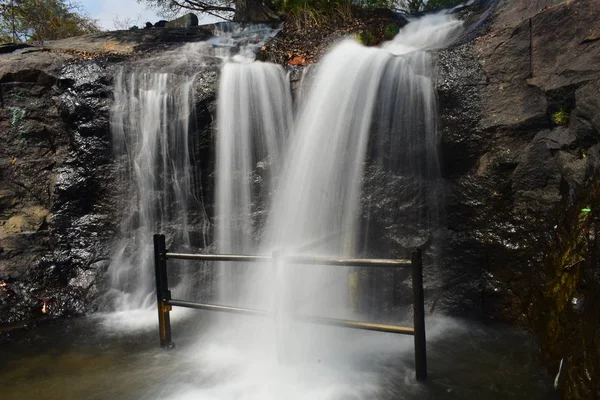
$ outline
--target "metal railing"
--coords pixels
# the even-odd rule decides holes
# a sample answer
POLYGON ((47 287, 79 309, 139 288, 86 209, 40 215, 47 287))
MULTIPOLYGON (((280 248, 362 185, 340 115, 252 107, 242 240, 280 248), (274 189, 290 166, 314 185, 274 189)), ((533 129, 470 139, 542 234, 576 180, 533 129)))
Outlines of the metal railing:
POLYGON ((174 259, 204 261, 229 261, 255 263, 275 262, 281 259, 294 264, 306 264, 330 266, 389 268, 408 267, 412 268, 413 307, 414 327, 408 327, 314 316, 293 316, 298 320, 319 324, 374 331, 410 335, 414 335, 416 379, 423 382, 427 377, 426 342, 424 312, 423 270, 421 250, 417 249, 413 252, 411 259, 350 259, 306 256, 282 256, 275 254, 274 257, 268 256, 201 254, 170 253, 166 248, 165 236, 157 233, 154 237, 154 249, 157 299, 159 325, 160 345, 164 348, 174 348, 171 335, 170 312, 174 306, 213 311, 260 316, 270 316, 268 311, 220 305, 199 303, 171 298, 171 293, 168 287, 167 270, 167 260, 174 259))

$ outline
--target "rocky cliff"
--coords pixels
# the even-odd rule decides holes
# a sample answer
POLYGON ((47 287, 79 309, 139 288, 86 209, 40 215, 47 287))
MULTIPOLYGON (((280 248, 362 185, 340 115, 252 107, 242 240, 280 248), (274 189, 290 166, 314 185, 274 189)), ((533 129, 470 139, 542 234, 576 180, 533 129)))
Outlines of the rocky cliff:
POLYGON ((600 3, 593 1, 500 1, 486 26, 462 44, 440 54, 439 94, 441 114, 443 161, 447 184, 447 245, 443 253, 447 282, 454 285, 439 301, 461 300, 455 307, 478 306, 484 315, 520 321, 539 336, 544 362, 552 374, 557 374, 562 360, 563 368, 558 382, 562 398, 599 398, 600 388, 593 378, 599 374, 600 349, 597 344, 600 336, 599 267, 597 252, 599 145, 600 43, 597 22, 600 17, 600 3))
POLYGON ((106 262, 110 236, 114 233, 110 196, 105 195, 111 188, 111 160, 108 114, 110 87, 102 63, 78 63, 78 56, 35 49, 26 49, 3 55, 0 67, 2 141, 0 178, 0 272, 2 289, 0 304, 1 323, 9 323, 46 315, 66 315, 89 311, 88 298, 94 290, 97 272, 106 262))

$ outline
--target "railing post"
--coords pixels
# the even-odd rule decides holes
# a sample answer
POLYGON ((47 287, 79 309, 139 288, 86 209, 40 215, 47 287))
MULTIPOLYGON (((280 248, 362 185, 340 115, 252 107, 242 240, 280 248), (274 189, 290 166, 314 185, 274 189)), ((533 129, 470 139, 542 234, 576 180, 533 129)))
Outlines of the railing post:
POLYGON ((416 378, 419 382, 427 379, 426 337, 425 330, 425 319, 424 300, 423 277, 422 256, 420 248, 412 253, 411 261, 412 263, 412 275, 414 318, 414 333, 415 355, 416 378))
POLYGON ((157 302, 159 326, 160 344, 162 348, 170 349, 174 347, 171 337, 170 312, 172 307, 166 303, 171 299, 171 294, 168 288, 166 261, 166 249, 165 236, 161 234, 154 234, 154 252, 155 266, 156 286, 157 302))

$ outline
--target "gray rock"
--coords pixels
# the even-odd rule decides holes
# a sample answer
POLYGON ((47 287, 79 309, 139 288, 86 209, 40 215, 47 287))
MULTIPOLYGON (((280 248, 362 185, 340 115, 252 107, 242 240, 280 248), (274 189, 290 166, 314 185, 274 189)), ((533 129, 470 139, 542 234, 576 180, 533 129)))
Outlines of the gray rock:
POLYGON ((575 134, 569 129, 565 127, 557 127, 552 130, 542 130, 534 137, 533 142, 540 142, 544 144, 548 150, 574 149, 576 145, 577 138, 575 134))
POLYGON ((192 13, 188 13, 176 19, 167 22, 165 26, 168 28, 181 28, 194 27, 198 26, 198 17, 192 13))

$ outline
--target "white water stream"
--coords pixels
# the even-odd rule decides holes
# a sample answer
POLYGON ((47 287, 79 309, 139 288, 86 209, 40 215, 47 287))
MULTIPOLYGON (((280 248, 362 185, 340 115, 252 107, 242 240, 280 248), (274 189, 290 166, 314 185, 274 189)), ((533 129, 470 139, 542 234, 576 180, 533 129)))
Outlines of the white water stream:
MULTIPOLYGON (((119 206, 122 214, 121 235, 116 244, 108 272, 110 280, 109 307, 121 312, 125 326, 155 305, 152 235, 158 232, 167 233, 168 241, 176 243, 180 250, 208 246, 208 220, 201 222, 202 227, 193 227, 201 232, 202 243, 194 242, 190 239, 190 214, 205 214, 199 173, 192 158, 191 144, 197 139, 195 104, 195 82, 203 69, 210 69, 216 63, 225 63, 232 57, 240 57, 238 53, 246 54, 278 31, 263 25, 251 25, 244 28, 221 23, 215 27, 215 36, 206 42, 191 43, 153 58, 150 65, 141 60, 140 65, 118 71, 114 84, 114 105, 111 111, 111 126, 115 156, 118 162, 120 186, 125 191, 121 196, 122 202, 119 206)), ((252 119, 257 125, 245 131, 249 142, 259 132, 282 132, 288 123, 280 118, 287 108, 287 103, 279 100, 264 104, 271 112, 278 107, 281 111, 274 120, 266 111, 257 116, 238 105, 231 105, 240 116, 240 120, 231 120, 231 130, 243 126, 252 119)), ((170 282, 175 294, 185 299, 196 286, 211 284, 188 269, 170 282)), ((250 104, 262 95, 255 93, 255 89, 261 90, 279 71, 272 65, 265 65, 265 76, 258 86, 248 86, 246 101, 250 104)), ((257 71, 257 64, 248 64, 242 68, 235 68, 243 82, 248 82, 244 71, 257 71)), ((269 150, 255 153, 267 159, 265 154, 274 154, 281 144, 268 142, 269 150)), ((280 92, 262 94, 265 99, 280 95, 280 92)), ((227 240, 236 240, 241 234, 228 235, 227 240)), ((144 325, 150 321, 142 317, 139 324, 144 325)), ((246 181, 238 179, 234 183, 242 185, 246 181)), ((226 64, 225 70, 235 69, 226 64)), ((228 107, 227 99, 220 101, 228 107)), ((237 192, 243 192, 244 188, 236 188, 237 192)))
POLYGON ((153 289, 155 285, 154 280, 152 243, 148 240, 158 230, 165 229, 171 224, 178 224, 178 240, 184 245, 189 246, 188 223, 189 208, 199 201, 193 191, 193 177, 189 146, 189 129, 194 118, 194 111, 191 105, 194 95, 193 76, 182 77, 165 73, 143 72, 128 72, 120 70, 115 79, 115 106, 111 115, 111 126, 116 155, 122 159, 120 174, 121 185, 128 193, 124 198, 123 209, 129 210, 121 225, 122 238, 115 252, 109 271, 116 308, 120 310, 146 308, 154 304, 153 289))
MULTIPOLYGON (((255 252, 258 244, 256 236, 262 213, 269 208, 270 193, 274 188, 272 175, 278 173, 282 160, 282 151, 291 123, 291 94, 284 70, 281 66, 258 62, 231 62, 224 65, 221 72, 218 107, 218 133, 216 141, 217 160, 216 175, 217 188, 215 209, 217 218, 216 225, 217 250, 221 254, 249 254, 255 252)), ((245 275, 242 269, 231 263, 220 263, 219 300, 230 303, 236 299, 245 275)))
MULTIPOLYGON (((362 178, 368 152, 376 158, 370 162, 399 170, 411 183, 411 193, 397 194, 428 203, 415 223, 428 224, 437 212, 438 196, 436 180, 439 175, 433 64, 428 50, 443 47, 459 33, 463 23, 448 15, 433 15, 416 21, 406 26, 395 39, 379 48, 367 48, 351 40, 342 41, 322 59, 288 141, 280 171, 278 162, 271 169, 271 175, 279 172, 263 235, 258 243, 251 207, 257 200, 251 198, 251 170, 255 165, 244 156, 235 158, 231 154, 249 155, 260 140, 248 141, 243 128, 231 129, 231 121, 221 123, 218 134, 224 146, 219 146, 217 174, 220 188, 241 177, 244 182, 236 184, 233 199, 218 196, 219 248, 228 253, 293 254, 338 256, 355 256, 360 226, 362 178), (226 218, 226 211, 237 219, 226 218)), ((303 314, 344 318, 356 318, 349 306, 350 273, 349 269, 279 263, 278 265, 251 266, 240 275, 240 268, 227 264, 224 269, 243 278, 244 285, 222 285, 223 289, 236 294, 239 305, 271 311, 277 315, 273 323, 267 322, 261 329, 257 343, 265 354, 306 352, 329 331, 295 323, 292 315, 303 314)), ((223 74, 220 106, 227 105, 223 98, 248 99, 244 85, 232 87, 229 74, 223 74)), ((230 106, 220 109, 220 115, 230 117, 245 114, 230 106)), ((246 110, 264 109, 260 102, 241 101, 246 110)), ((258 76, 248 77, 254 85, 262 83, 258 76)), ((273 86, 279 80, 273 80, 267 87, 273 86)), ((278 159, 278 151, 271 156, 278 159)))

